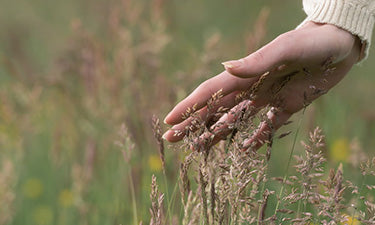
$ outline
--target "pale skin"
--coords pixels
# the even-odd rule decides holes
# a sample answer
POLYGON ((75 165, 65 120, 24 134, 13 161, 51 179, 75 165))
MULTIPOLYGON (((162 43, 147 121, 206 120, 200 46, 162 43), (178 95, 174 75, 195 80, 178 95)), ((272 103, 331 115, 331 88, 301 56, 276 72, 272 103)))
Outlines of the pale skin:
POLYGON ((202 139, 213 138, 211 144, 215 144, 231 133, 228 125, 233 123, 237 119, 235 115, 240 110, 251 110, 255 113, 265 107, 270 106, 274 108, 267 113, 269 120, 261 124, 258 130, 246 140, 243 146, 257 149, 262 146, 266 139, 284 124, 294 114, 335 86, 346 75, 361 56, 361 43, 359 38, 344 30, 333 25, 308 22, 299 29, 290 31, 281 35, 257 51, 239 60, 234 60, 223 63, 225 71, 207 80, 201 84, 188 96, 174 107, 172 111, 166 116, 164 122, 172 126, 162 137, 170 142, 178 142, 183 138, 185 127, 190 125, 190 118, 184 118, 183 114, 195 105, 202 119, 206 118, 207 112, 206 104, 214 93, 222 89, 223 96, 218 106, 222 106, 231 110, 220 118, 215 129, 202 135, 202 139), (257 94, 255 99, 249 100, 238 104, 235 97, 242 91, 249 90, 260 77, 266 73, 268 74, 257 94), (272 90, 289 76, 290 80, 277 93, 276 99, 272 90))

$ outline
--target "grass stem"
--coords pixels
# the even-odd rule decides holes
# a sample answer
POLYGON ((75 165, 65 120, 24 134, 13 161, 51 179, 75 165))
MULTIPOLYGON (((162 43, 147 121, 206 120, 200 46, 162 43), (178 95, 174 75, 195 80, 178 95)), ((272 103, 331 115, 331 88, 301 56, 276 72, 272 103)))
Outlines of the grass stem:
POLYGON ((279 195, 278 194, 277 203, 275 209, 274 214, 277 215, 277 211, 279 207, 280 203, 283 193, 286 180, 289 174, 289 169, 292 157, 294 153, 295 147, 302 122, 302 120, 306 110, 306 107, 305 107, 302 112, 302 114, 299 120, 296 132, 294 138, 288 161, 285 174, 284 175, 282 184, 279 195))
MULTIPOLYGON (((365 185, 366 175, 362 175, 361 184, 361 188, 358 195, 361 196, 361 194, 363 190, 365 185)), ((357 206, 354 210, 354 212, 353 212, 351 217, 352 217, 351 225, 355 224, 354 223, 355 217, 357 213, 357 206)))
POLYGON ((175 200, 175 196, 177 192, 177 189, 179 181, 180 178, 178 178, 174 186, 174 188, 171 196, 170 201, 168 205, 167 212, 168 215, 171 215, 171 208, 173 208, 175 200))
POLYGON ((167 179, 166 173, 165 169, 163 169, 164 185, 165 185, 166 195, 167 205, 168 209, 167 207, 167 213, 169 218, 170 224, 172 221, 172 216, 170 212, 170 200, 169 191, 167 179))
MULTIPOLYGON (((261 225, 261 223, 259 218, 261 218, 261 208, 260 206, 258 210, 258 214, 257 219, 258 217, 257 225, 261 225)), ((264 193, 265 190, 266 180, 262 183, 261 193, 264 193)), ((265 170, 265 179, 266 179, 268 171, 268 165, 267 166, 265 170)), ((270 146, 267 146, 271 148, 270 151, 272 151, 272 145, 273 147, 272 143, 270 146)), ((268 158, 267 163, 267 165, 269 162, 270 160, 268 158)))
POLYGON ((130 184, 130 188, 132 200, 133 214, 133 223, 134 225, 138 225, 138 223, 137 209, 136 200, 135 191, 133 179, 130 168, 128 171, 128 176, 130 184))

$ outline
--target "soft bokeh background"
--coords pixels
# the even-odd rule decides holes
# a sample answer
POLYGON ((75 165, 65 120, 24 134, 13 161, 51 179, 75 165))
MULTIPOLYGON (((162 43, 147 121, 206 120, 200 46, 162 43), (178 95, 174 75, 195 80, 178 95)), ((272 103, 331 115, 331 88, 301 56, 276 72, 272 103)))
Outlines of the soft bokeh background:
MULTIPOLYGON (((242 57, 281 33, 294 28, 304 17, 301 1, 291 0, 267 0, 259 1, 237 0, 191 0, 187 1, 171 0, 84 0, 78 1, 16 0, 2 0, 0 11, 0 224, 132 224, 133 220, 132 196, 136 201, 138 221, 148 222, 150 205, 149 198, 151 175, 155 174, 162 181, 162 169, 151 127, 151 118, 154 113, 161 118, 180 100, 202 81, 222 70, 221 61, 242 57), (132 194, 129 176, 133 179, 135 190, 132 194), (115 141, 122 141, 125 146, 120 148, 115 141), (120 132, 123 123, 128 133, 120 132)), ((332 91, 309 107, 303 118, 299 139, 304 139, 310 130, 317 126, 323 127, 327 140, 326 154, 329 159, 329 165, 335 167, 341 162, 345 163, 346 176, 353 176, 349 162, 354 150, 360 148, 373 155, 375 144, 374 63, 375 52, 362 65, 355 67, 347 77, 332 91)), ((167 171, 167 182, 160 182, 161 190, 172 192, 177 180, 179 161, 184 154, 169 147, 166 151, 167 171)), ((293 136, 276 141, 270 174, 282 176, 285 167, 293 136)), ((283 130, 295 130, 296 122, 283 130)), ((292 120, 298 121, 302 115, 298 113, 292 120)), ((175 206, 175 214, 180 215, 179 207, 175 206)))

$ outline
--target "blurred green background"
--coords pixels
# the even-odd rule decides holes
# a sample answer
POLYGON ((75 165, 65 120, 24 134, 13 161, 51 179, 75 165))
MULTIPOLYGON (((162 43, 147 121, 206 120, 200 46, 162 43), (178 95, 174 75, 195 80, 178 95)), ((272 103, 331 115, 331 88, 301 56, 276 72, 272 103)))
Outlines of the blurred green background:
MULTIPOLYGON (((149 218, 151 173, 162 179, 162 169, 151 127, 151 118, 154 113, 161 118, 180 100, 204 80, 223 70, 219 62, 244 56, 282 33, 294 28, 304 19, 301 2, 293 0, 265 0, 261 1, 233 0, 180 1, 176 0, 114 0, 48 1, 2 0, 0 11, 0 224, 131 224, 133 219, 132 196, 136 198, 138 219, 147 223, 149 218), (130 192, 129 174, 133 177, 135 193, 130 192), (123 123, 127 129, 126 139, 123 133, 119 134, 123 123), (125 147, 116 146, 115 141, 123 141, 125 147), (123 158, 131 152, 130 161, 123 158)), ((375 145, 374 62, 374 53, 360 66, 356 66, 344 80, 328 94, 309 106, 304 116, 299 139, 305 139, 309 131, 318 126, 323 127, 327 140, 326 154, 330 165, 335 166, 340 162, 349 162, 352 150, 359 146, 371 154, 375 145)), ((275 142, 274 153, 270 173, 279 176, 283 175, 293 136, 275 142)), ((166 150, 168 188, 171 193, 175 185, 178 174, 179 161, 184 154, 173 150, 173 146, 166 150)), ((295 130, 296 122, 281 130, 295 130)), ((297 122, 301 116, 300 112, 291 119, 297 122)), ((164 181, 160 183, 162 192, 166 189, 164 181)), ((351 176, 349 164, 347 176, 351 176)))

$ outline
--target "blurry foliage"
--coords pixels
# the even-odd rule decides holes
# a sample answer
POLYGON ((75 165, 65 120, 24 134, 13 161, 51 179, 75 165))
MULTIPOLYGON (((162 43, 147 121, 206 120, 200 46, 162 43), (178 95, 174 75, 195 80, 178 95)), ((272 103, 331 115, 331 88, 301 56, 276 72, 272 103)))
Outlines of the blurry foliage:
MULTIPOLYGON (((162 176, 161 160, 157 158, 157 144, 153 138, 151 120, 153 114, 163 115, 200 82, 222 69, 220 62, 230 58, 240 57, 256 49, 279 33, 293 28, 298 22, 294 17, 284 17, 292 11, 302 20, 303 16, 300 6, 292 0, 284 1, 209 0, 205 1, 150 0, 70 1, 55 2, 40 0, 31 2, 5 0, 0 11, 0 224, 116 224, 127 223, 134 218, 134 209, 130 203, 134 197, 138 215, 137 225, 141 218, 146 222, 150 217, 148 209, 151 204, 149 198, 151 173, 162 176), (128 131, 120 133, 123 145, 114 144, 123 123, 128 131), (129 184, 130 179, 133 183, 134 194, 129 184), (268 15, 273 22, 267 24, 268 15), (279 24, 281 17, 285 23, 279 24)), ((310 110, 308 116, 326 121, 328 139, 357 134, 366 146, 375 143, 371 135, 375 132, 373 103, 363 113, 351 112, 362 115, 352 121, 347 108, 359 101, 351 94, 347 95, 346 83, 338 91, 350 104, 346 108, 340 99, 336 105, 327 104, 325 100, 319 103, 319 111, 310 110), (342 129, 343 121, 351 121, 357 125, 342 129)), ((177 162, 184 155, 173 151, 166 151, 166 183, 159 188, 164 191, 166 184, 171 192, 177 183, 177 162)), ((349 79, 351 85, 370 84, 364 75, 354 81, 349 79)), ((274 162, 270 171, 277 174, 282 160, 274 162)), ((359 89, 359 96, 368 96, 371 87, 359 89)), ((174 202, 169 208, 178 214, 180 207, 174 202)), ((374 99, 363 97, 364 104, 374 99)), ((286 158, 281 151, 274 156, 286 158)), ((369 71, 372 67, 366 66, 362 71, 369 71)), ((313 118, 309 123, 316 123, 313 118)))
MULTIPOLYGON (((161 172, 161 162, 155 151, 151 125, 151 115, 156 112, 165 113, 177 100, 176 96, 187 86, 172 85, 171 77, 165 75, 170 62, 164 61, 166 48, 172 39, 167 28, 167 14, 163 13, 166 7, 163 0, 155 0, 150 2, 138 1, 111 1, 107 4, 96 2, 93 8, 98 14, 96 29, 92 29, 79 19, 71 19, 71 36, 65 40, 64 47, 58 46, 60 52, 51 62, 54 66, 40 67, 29 49, 33 46, 34 31, 18 22, 7 24, 7 31, 2 35, 4 54, 1 55, 1 86, 0 97, 2 101, 0 108, 0 144, 3 150, 0 158, 5 159, 3 173, 12 180, 3 178, 5 195, 0 196, 1 204, 6 203, 10 207, 1 209, 1 214, 8 217, 1 217, 1 223, 24 224, 25 219, 35 224, 73 223, 92 224, 120 223, 128 220, 134 208, 128 207, 129 198, 137 198, 135 203, 141 215, 146 218, 149 200, 144 194, 148 192, 148 178, 152 172, 161 172), (123 152, 123 158, 114 143, 117 138, 117 133, 122 123, 126 124, 127 132, 119 133, 125 140, 120 147, 123 152), (129 177, 134 184, 134 193, 128 188, 129 177), (130 146, 128 138, 135 143, 130 146), (127 155, 131 147, 132 155, 127 155), (125 176, 130 170, 130 177, 125 176)), ((208 38, 204 51, 195 53, 204 61, 202 69, 194 72, 194 76, 190 78, 179 76, 180 81, 189 80, 191 88, 199 76, 210 73, 212 60, 216 59, 212 50, 219 42, 219 34, 214 34, 208 38)), ((169 165, 171 180, 175 179, 174 165, 169 165)), ((169 154, 168 158, 179 157, 175 154, 169 154)))

